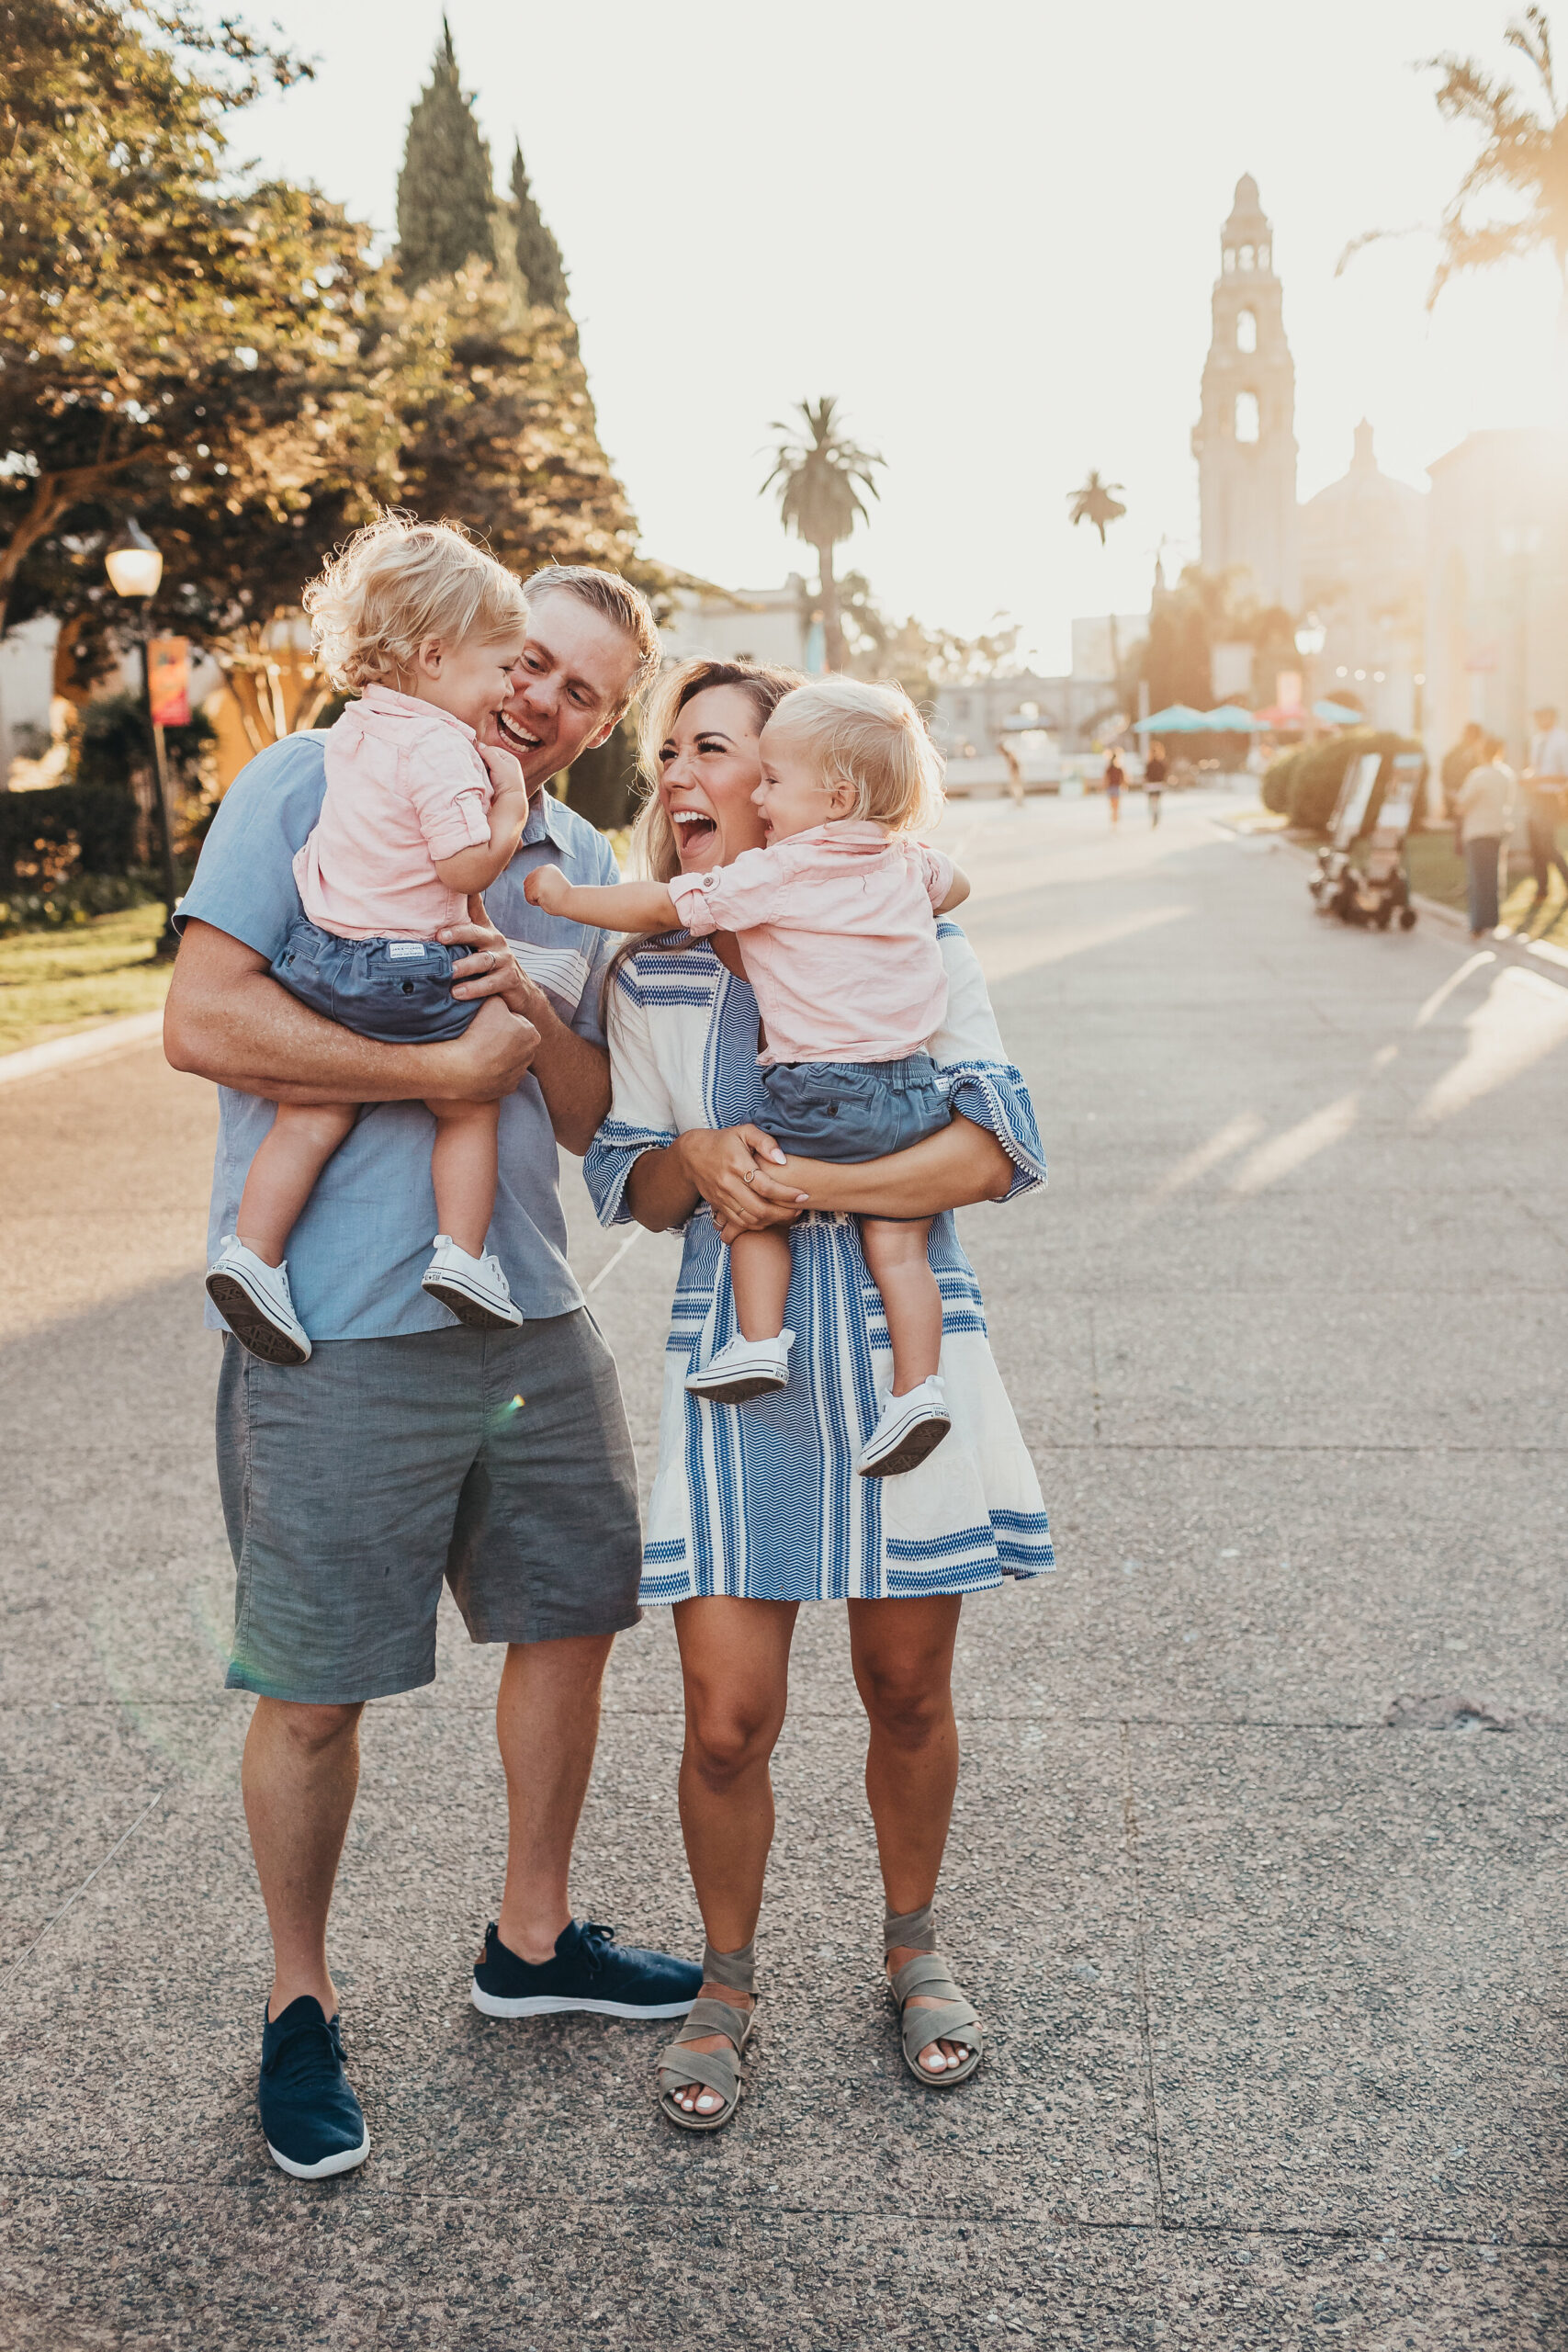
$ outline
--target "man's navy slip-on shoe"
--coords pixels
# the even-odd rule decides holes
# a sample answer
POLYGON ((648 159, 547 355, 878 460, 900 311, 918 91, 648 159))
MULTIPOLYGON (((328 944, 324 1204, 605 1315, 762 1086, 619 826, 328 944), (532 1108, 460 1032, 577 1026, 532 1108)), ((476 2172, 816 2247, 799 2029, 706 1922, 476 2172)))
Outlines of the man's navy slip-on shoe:
POLYGON ((613 1928, 597 1923, 573 1921, 560 1933, 552 1960, 536 1965, 525 1962, 501 1941, 495 1923, 487 1928, 483 1956, 473 1971, 473 2005, 487 2016, 504 2019, 574 2011, 626 2018, 671 2018, 685 2015, 701 1989, 702 1973, 698 1966, 653 1951, 617 1945, 613 1928))
POLYGON ((274 2020, 265 2021, 257 2106, 269 2153, 285 2173, 300 2179, 320 2179, 353 2169, 364 2162, 369 2152, 369 2138, 363 2113, 344 2071, 339 2018, 326 2018, 317 1999, 309 1996, 297 1998, 274 2020))

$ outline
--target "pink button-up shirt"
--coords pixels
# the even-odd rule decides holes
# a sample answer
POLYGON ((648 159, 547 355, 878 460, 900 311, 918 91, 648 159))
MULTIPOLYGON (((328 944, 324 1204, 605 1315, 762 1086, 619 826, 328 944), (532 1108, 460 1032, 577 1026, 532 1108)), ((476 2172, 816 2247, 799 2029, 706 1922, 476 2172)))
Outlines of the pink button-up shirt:
POLYGON ((468 847, 489 845, 492 784, 472 727, 429 703, 373 684, 328 731, 324 749, 326 788, 318 822, 292 864, 305 913, 319 928, 344 938, 401 937, 429 939, 443 926, 466 920, 467 899, 440 881, 434 864, 468 847))
POLYGON ((945 1017, 948 992, 933 914, 953 885, 953 863, 928 846, 872 822, 840 820, 790 836, 711 872, 676 876, 668 886, 683 924, 698 937, 719 930, 733 931, 767 1031, 761 1063, 874 1062, 897 1060, 922 1049, 945 1017))

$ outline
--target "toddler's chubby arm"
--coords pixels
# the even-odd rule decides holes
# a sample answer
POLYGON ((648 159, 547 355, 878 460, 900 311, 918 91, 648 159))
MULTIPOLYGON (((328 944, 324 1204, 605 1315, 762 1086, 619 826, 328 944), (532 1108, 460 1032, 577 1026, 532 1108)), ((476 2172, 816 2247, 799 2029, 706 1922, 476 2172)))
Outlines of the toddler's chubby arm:
POLYGON ((544 865, 525 877, 525 890, 527 899, 549 913, 595 928, 634 934, 650 934, 678 929, 682 922, 671 893, 662 884, 647 882, 598 886, 570 885, 558 868, 544 865))
POLYGON ((966 876, 954 866, 953 873, 953 879, 944 898, 935 910, 939 914, 944 914, 952 911, 965 901, 971 894, 971 885, 966 876))
POLYGON ((496 787, 490 807, 490 844, 475 844, 434 861, 435 873, 446 887, 467 897, 482 892, 503 871, 516 853, 528 815, 528 793, 521 764, 509 752, 479 742, 478 749, 496 787))

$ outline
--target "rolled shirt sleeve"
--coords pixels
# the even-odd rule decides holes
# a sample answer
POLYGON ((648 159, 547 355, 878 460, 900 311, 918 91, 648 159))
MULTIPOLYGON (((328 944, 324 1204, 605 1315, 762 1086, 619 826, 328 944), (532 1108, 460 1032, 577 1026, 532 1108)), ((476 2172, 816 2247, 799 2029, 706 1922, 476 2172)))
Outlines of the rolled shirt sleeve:
POLYGON ((749 850, 728 865, 705 874, 677 876, 667 885, 682 925, 697 937, 720 930, 741 932, 760 927, 777 918, 787 876, 785 863, 773 849, 749 850))
POLYGON ((406 753, 405 786, 433 861, 439 862, 471 847, 490 846, 490 806, 494 789, 478 754, 455 740, 453 730, 444 729, 412 744, 406 753))

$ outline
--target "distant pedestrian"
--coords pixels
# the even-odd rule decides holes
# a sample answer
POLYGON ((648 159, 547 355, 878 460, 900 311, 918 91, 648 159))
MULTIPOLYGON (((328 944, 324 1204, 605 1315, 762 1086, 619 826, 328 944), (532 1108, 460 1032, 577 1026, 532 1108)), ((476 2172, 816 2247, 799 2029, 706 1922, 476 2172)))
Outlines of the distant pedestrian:
POLYGON ((1168 763, 1163 743, 1156 741, 1151 745, 1145 761, 1145 786, 1150 828, 1156 828, 1160 820, 1163 790, 1168 772, 1168 763))
POLYGON ((1536 733, 1532 736, 1525 780, 1528 836, 1536 895, 1520 928, 1527 930, 1549 897, 1552 868, 1556 869, 1568 891, 1568 867, 1556 837, 1562 814, 1564 791, 1568 791, 1568 730, 1560 725, 1557 707, 1544 705, 1535 710, 1536 733))
POLYGON ((1125 773, 1118 752, 1113 748, 1108 755, 1103 775, 1103 783, 1109 802, 1111 821, 1113 827, 1119 824, 1122 792, 1125 782, 1125 773))
POLYGON ((1452 816, 1456 813, 1459 792, 1468 775, 1484 758, 1485 729, 1473 719, 1466 725, 1459 740, 1443 758, 1440 770, 1444 813, 1452 816))
POLYGON ((1517 777, 1502 758, 1503 741, 1495 736, 1483 736, 1481 763, 1470 770, 1460 788, 1455 804, 1456 827, 1455 846, 1466 864, 1470 928, 1472 941, 1479 941, 1495 930, 1499 922, 1500 868, 1513 828, 1517 798, 1517 777))

